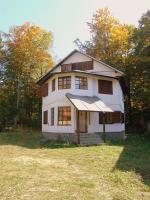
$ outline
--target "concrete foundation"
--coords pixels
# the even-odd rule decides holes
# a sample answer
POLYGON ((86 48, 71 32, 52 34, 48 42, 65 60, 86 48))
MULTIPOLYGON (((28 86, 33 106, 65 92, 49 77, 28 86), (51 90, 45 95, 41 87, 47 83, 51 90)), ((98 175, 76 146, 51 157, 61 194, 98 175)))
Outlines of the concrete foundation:
MULTIPOLYGON (((70 144, 77 143, 77 134, 75 133, 56 133, 48 132, 44 132, 42 133, 45 139, 51 141, 60 141, 70 143, 70 144)), ((125 138, 125 132, 123 131, 121 132, 107 132, 106 135, 106 140, 124 140, 125 138)), ((84 136, 84 135, 85 134, 85 135, 86 136, 90 135, 89 139, 92 139, 92 134, 93 133, 89 134, 86 133, 81 133, 81 136, 84 136)), ((99 133, 99 137, 100 136, 102 137, 102 141, 103 141, 103 133, 99 133)), ((96 133, 94 133, 93 136, 94 137, 96 133)), ((83 139, 83 137, 81 138, 83 139)), ((87 137, 86 138, 87 140, 87 137)))

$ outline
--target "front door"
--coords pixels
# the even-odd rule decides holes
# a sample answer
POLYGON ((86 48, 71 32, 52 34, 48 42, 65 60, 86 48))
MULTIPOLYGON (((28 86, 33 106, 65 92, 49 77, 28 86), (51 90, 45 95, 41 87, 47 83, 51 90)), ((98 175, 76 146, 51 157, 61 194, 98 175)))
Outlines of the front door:
POLYGON ((88 132, 87 131, 87 112, 83 111, 79 111, 79 123, 78 121, 79 125, 79 132, 84 133, 88 132))

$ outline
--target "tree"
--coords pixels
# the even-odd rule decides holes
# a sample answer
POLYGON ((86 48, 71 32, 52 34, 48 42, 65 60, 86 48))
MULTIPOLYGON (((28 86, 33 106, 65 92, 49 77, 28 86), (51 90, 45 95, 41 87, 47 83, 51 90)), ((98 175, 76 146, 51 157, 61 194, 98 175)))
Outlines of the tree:
POLYGON ((48 51, 52 44, 53 38, 52 33, 44 30, 37 26, 27 23, 23 24, 25 25, 12 27, 8 33, 3 33, 2 35, 4 48, 7 56, 7 64, 5 64, 5 79, 3 82, 3 91, 5 91, 5 95, 8 99, 8 103, 6 108, 11 101, 11 108, 10 112, 15 124, 20 123, 18 124, 23 124, 28 125, 32 123, 37 121, 40 115, 39 110, 39 101, 40 101, 36 95, 36 81, 53 65, 53 61, 51 56, 48 51))
POLYGON ((120 23, 119 20, 113 17, 107 7, 103 9, 101 9, 97 10, 96 14, 93 15, 92 22, 88 24, 90 31, 91 35, 91 39, 82 43, 79 39, 75 40, 76 45, 77 45, 80 50, 93 56, 113 66, 115 66, 119 68, 124 68, 127 55, 129 54, 132 48, 132 44, 130 38, 131 38, 134 27, 130 25, 125 25, 120 23))
POLYGON ((131 92, 132 100, 132 106, 136 115, 138 114, 139 116, 139 120, 141 117, 145 121, 150 120, 149 116, 150 114, 150 10, 148 10, 145 14, 144 13, 139 21, 139 25, 135 30, 133 36, 134 48, 133 55, 135 62, 134 61, 134 66, 132 72, 132 88, 131 92))
POLYGON ((91 35, 91 39, 82 43, 79 39, 75 40, 75 44, 77 45, 80 50, 91 55, 104 62, 121 70, 125 72, 128 91, 128 95, 126 97, 126 101, 128 116, 130 116, 130 119, 128 121, 132 122, 131 113, 131 100, 130 96, 131 80, 131 73, 133 61, 133 58, 131 57, 134 44, 132 38, 132 37, 134 30, 134 26, 130 25, 122 24, 119 21, 119 20, 112 16, 108 8, 103 8, 105 9, 98 9, 96 13, 96 14, 93 15, 92 22, 88 24, 90 31, 91 35))

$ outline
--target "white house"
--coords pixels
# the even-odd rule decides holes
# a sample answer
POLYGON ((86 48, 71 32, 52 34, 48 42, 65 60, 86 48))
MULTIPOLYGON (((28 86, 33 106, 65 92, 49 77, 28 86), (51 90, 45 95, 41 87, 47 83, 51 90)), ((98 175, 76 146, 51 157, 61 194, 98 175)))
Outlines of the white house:
POLYGON ((77 50, 74 50, 40 79, 37 83, 40 87, 40 93, 42 96, 42 132, 45 137, 50 140, 60 140, 84 144, 95 144, 99 143, 104 139, 123 139, 125 135, 124 112, 124 101, 123 86, 122 82, 123 78, 123 73, 120 71, 86 54, 82 53, 77 50))

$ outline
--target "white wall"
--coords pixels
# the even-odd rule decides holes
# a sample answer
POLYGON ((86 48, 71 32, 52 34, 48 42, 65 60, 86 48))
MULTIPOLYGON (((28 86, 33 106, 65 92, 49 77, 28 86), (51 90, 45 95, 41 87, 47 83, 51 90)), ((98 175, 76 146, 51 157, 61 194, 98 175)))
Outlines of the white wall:
MULTIPOLYGON (((119 83, 118 80, 117 80, 110 78, 105 78, 92 75, 88 75, 78 74, 79 75, 88 77, 88 90, 85 90, 75 89, 75 77, 76 73, 69 74, 65 74, 71 76, 71 89, 68 89, 58 90, 58 77, 60 76, 64 76, 66 75, 56 74, 48 80, 49 92, 48 96, 43 98, 42 101, 42 114, 44 110, 48 110, 48 123, 49 121, 48 125, 42 124, 42 131, 45 132, 74 132, 76 129, 76 111, 74 107, 70 102, 65 95, 67 94, 65 93, 71 93, 76 95, 91 96, 97 96, 108 105, 118 108, 123 112, 124 112, 124 105, 123 94, 119 83), (57 113, 59 105, 60 106, 71 106, 71 117, 72 121, 71 126, 57 126, 58 118, 57 120, 58 113, 57 113), (109 80, 113 81, 113 93, 112 95, 104 94, 99 94, 98 91, 98 79, 109 80), (53 106, 55 110, 55 123, 54 127, 50 125, 50 115, 50 110, 53 106), (52 79, 54 79, 55 78, 55 90, 53 93, 51 90, 52 84, 52 79)), ((94 66, 94 69, 88 71, 94 71, 95 73, 107 76, 108 76, 114 77, 122 74, 116 72, 112 69, 103 64, 100 63, 96 61, 93 62, 94 66)), ((90 116, 91 120, 91 124, 88 124, 88 132, 96 132, 103 131, 103 126, 98 123, 99 122, 98 113, 91 113, 90 116)), ((92 59, 78 52, 77 52, 70 56, 64 63, 66 64, 78 62, 89 61, 92 59)), ((120 131, 124 130, 124 124, 112 124, 110 125, 106 125, 106 132, 111 132, 120 131)), ((60 66, 52 72, 59 72, 61 71, 61 67, 60 66)))
MULTIPOLYGON (((43 102, 42 111, 48 110, 48 120, 49 124, 43 124, 42 127, 42 131, 45 132, 75 132, 76 128, 76 111, 74 107, 70 102, 65 95, 69 93, 77 95, 90 96, 97 96, 104 101, 107 105, 111 105, 113 104, 122 107, 122 112, 124 112, 123 94, 119 83, 117 80, 109 78, 103 78, 95 76, 87 75, 80 75, 88 77, 88 90, 75 89, 75 73, 72 73, 71 76, 71 89, 66 89, 58 90, 58 78, 61 76, 65 76, 60 74, 59 75, 55 75, 48 81, 48 86, 49 93, 47 97, 43 97, 43 102), (61 106, 71 106, 71 117, 72 121, 71 126, 57 126, 58 118, 57 120, 58 113, 57 115, 58 107, 61 106), (98 91, 98 79, 111 80, 113 81, 113 93, 112 95, 104 94, 99 94, 98 91), (50 110, 53 106, 55 109, 55 125, 53 126, 50 125, 50 110), (52 86, 51 82, 55 77, 55 91, 52 92, 52 86)), ((88 123, 88 132, 96 132, 103 131, 103 126, 98 124, 98 113, 92 113, 90 114, 91 120, 91 124, 89 125, 88 123)), ((110 125, 106 125, 106 132, 111 132, 120 131, 124 130, 124 124, 112 124, 110 125)), ((67 74, 65 75, 70 75, 70 74, 65 73, 67 74)))

